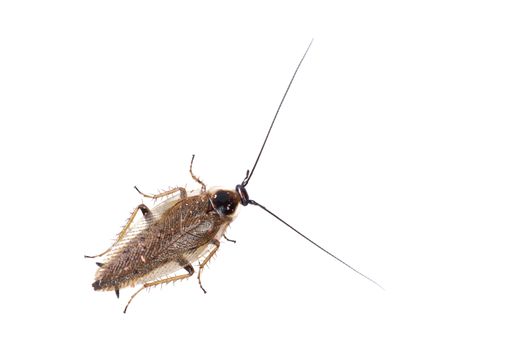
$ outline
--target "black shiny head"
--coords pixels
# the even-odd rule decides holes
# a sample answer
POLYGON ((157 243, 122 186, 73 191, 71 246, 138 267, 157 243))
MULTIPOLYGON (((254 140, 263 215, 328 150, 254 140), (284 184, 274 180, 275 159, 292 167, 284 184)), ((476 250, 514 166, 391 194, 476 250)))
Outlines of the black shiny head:
POLYGON ((232 191, 222 190, 218 190, 211 196, 210 201, 214 210, 222 216, 228 216, 234 214, 237 207, 240 201, 240 197, 236 192, 232 191))

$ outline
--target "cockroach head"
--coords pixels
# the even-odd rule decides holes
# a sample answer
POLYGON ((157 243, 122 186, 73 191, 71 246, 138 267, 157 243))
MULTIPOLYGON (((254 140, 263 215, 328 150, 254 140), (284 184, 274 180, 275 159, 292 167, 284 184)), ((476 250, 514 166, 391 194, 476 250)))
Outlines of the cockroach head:
POLYGON ((222 216, 231 216, 235 214, 238 205, 241 201, 240 195, 236 191, 225 190, 219 189, 211 194, 210 202, 214 210, 222 216))

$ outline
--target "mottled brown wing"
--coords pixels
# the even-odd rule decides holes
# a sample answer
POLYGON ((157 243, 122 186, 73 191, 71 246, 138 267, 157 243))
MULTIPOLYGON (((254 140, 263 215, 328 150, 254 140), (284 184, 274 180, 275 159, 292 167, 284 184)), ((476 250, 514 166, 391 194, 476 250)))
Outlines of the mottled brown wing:
POLYGON ((193 249, 209 242, 217 230, 222 220, 220 216, 211 208, 208 194, 190 197, 180 202, 175 206, 166 211, 158 221, 150 229, 158 235, 163 233, 161 245, 162 250, 176 251, 193 249))
POLYGON ((96 274, 96 280, 93 286, 96 290, 102 289, 106 290, 125 287, 143 281, 145 276, 153 275, 157 277, 182 267, 198 258, 194 253, 201 247, 206 246, 215 235, 224 223, 224 219, 219 216, 209 205, 209 196, 205 193, 176 201, 173 205, 167 207, 165 211, 158 214, 158 218, 142 228, 116 250, 112 254, 96 274))

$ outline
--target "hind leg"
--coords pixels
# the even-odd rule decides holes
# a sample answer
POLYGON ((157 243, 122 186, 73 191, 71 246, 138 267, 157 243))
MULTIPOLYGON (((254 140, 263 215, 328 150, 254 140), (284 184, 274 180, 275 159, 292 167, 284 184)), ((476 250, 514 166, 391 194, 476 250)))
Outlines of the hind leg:
POLYGON ((119 234, 115 242, 107 249, 103 252, 99 254, 91 256, 85 255, 85 258, 93 258, 100 257, 104 255, 110 251, 114 246, 124 238, 136 216, 139 210, 141 211, 145 219, 147 220, 152 218, 152 214, 148 207, 144 204, 140 204, 135 208, 127 222, 119 234))
POLYGON ((187 274, 175 276, 168 278, 162 279, 157 281, 145 283, 139 290, 132 295, 127 304, 123 312, 126 313, 127 309, 129 306, 131 302, 136 296, 138 293, 145 289, 158 285, 169 283, 188 278, 194 274, 194 269, 192 265, 188 264, 183 268, 187 270, 187 274))

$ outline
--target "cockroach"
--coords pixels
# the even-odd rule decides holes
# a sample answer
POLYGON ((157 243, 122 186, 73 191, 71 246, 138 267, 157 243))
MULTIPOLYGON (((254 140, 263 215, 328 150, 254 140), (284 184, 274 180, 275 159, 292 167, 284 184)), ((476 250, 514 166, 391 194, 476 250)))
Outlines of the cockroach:
POLYGON ((155 195, 144 194, 136 186, 135 188, 143 197, 161 201, 151 209, 143 204, 138 205, 133 212, 114 243, 105 252, 86 258, 107 257, 103 263, 96 263, 99 267, 92 285, 95 290, 114 291, 118 298, 120 289, 142 285, 130 298, 124 310, 124 314, 132 300, 144 289, 188 278, 195 273, 195 267, 198 267, 198 281, 202 290, 206 293, 201 281, 201 277, 203 269, 220 247, 222 238, 229 240, 225 235, 225 230, 235 218, 240 206, 254 205, 262 209, 317 247, 335 259, 381 288, 379 284, 316 243, 261 204, 250 198, 246 188, 254 172, 283 103, 298 71, 311 46, 311 42, 299 62, 281 100, 257 157, 251 170, 247 170, 244 180, 233 189, 207 189, 206 185, 193 172, 194 155, 190 164, 190 175, 200 186, 198 193, 188 192, 182 187, 177 187, 155 195), (184 274, 174 274, 180 270, 185 270, 184 274))

